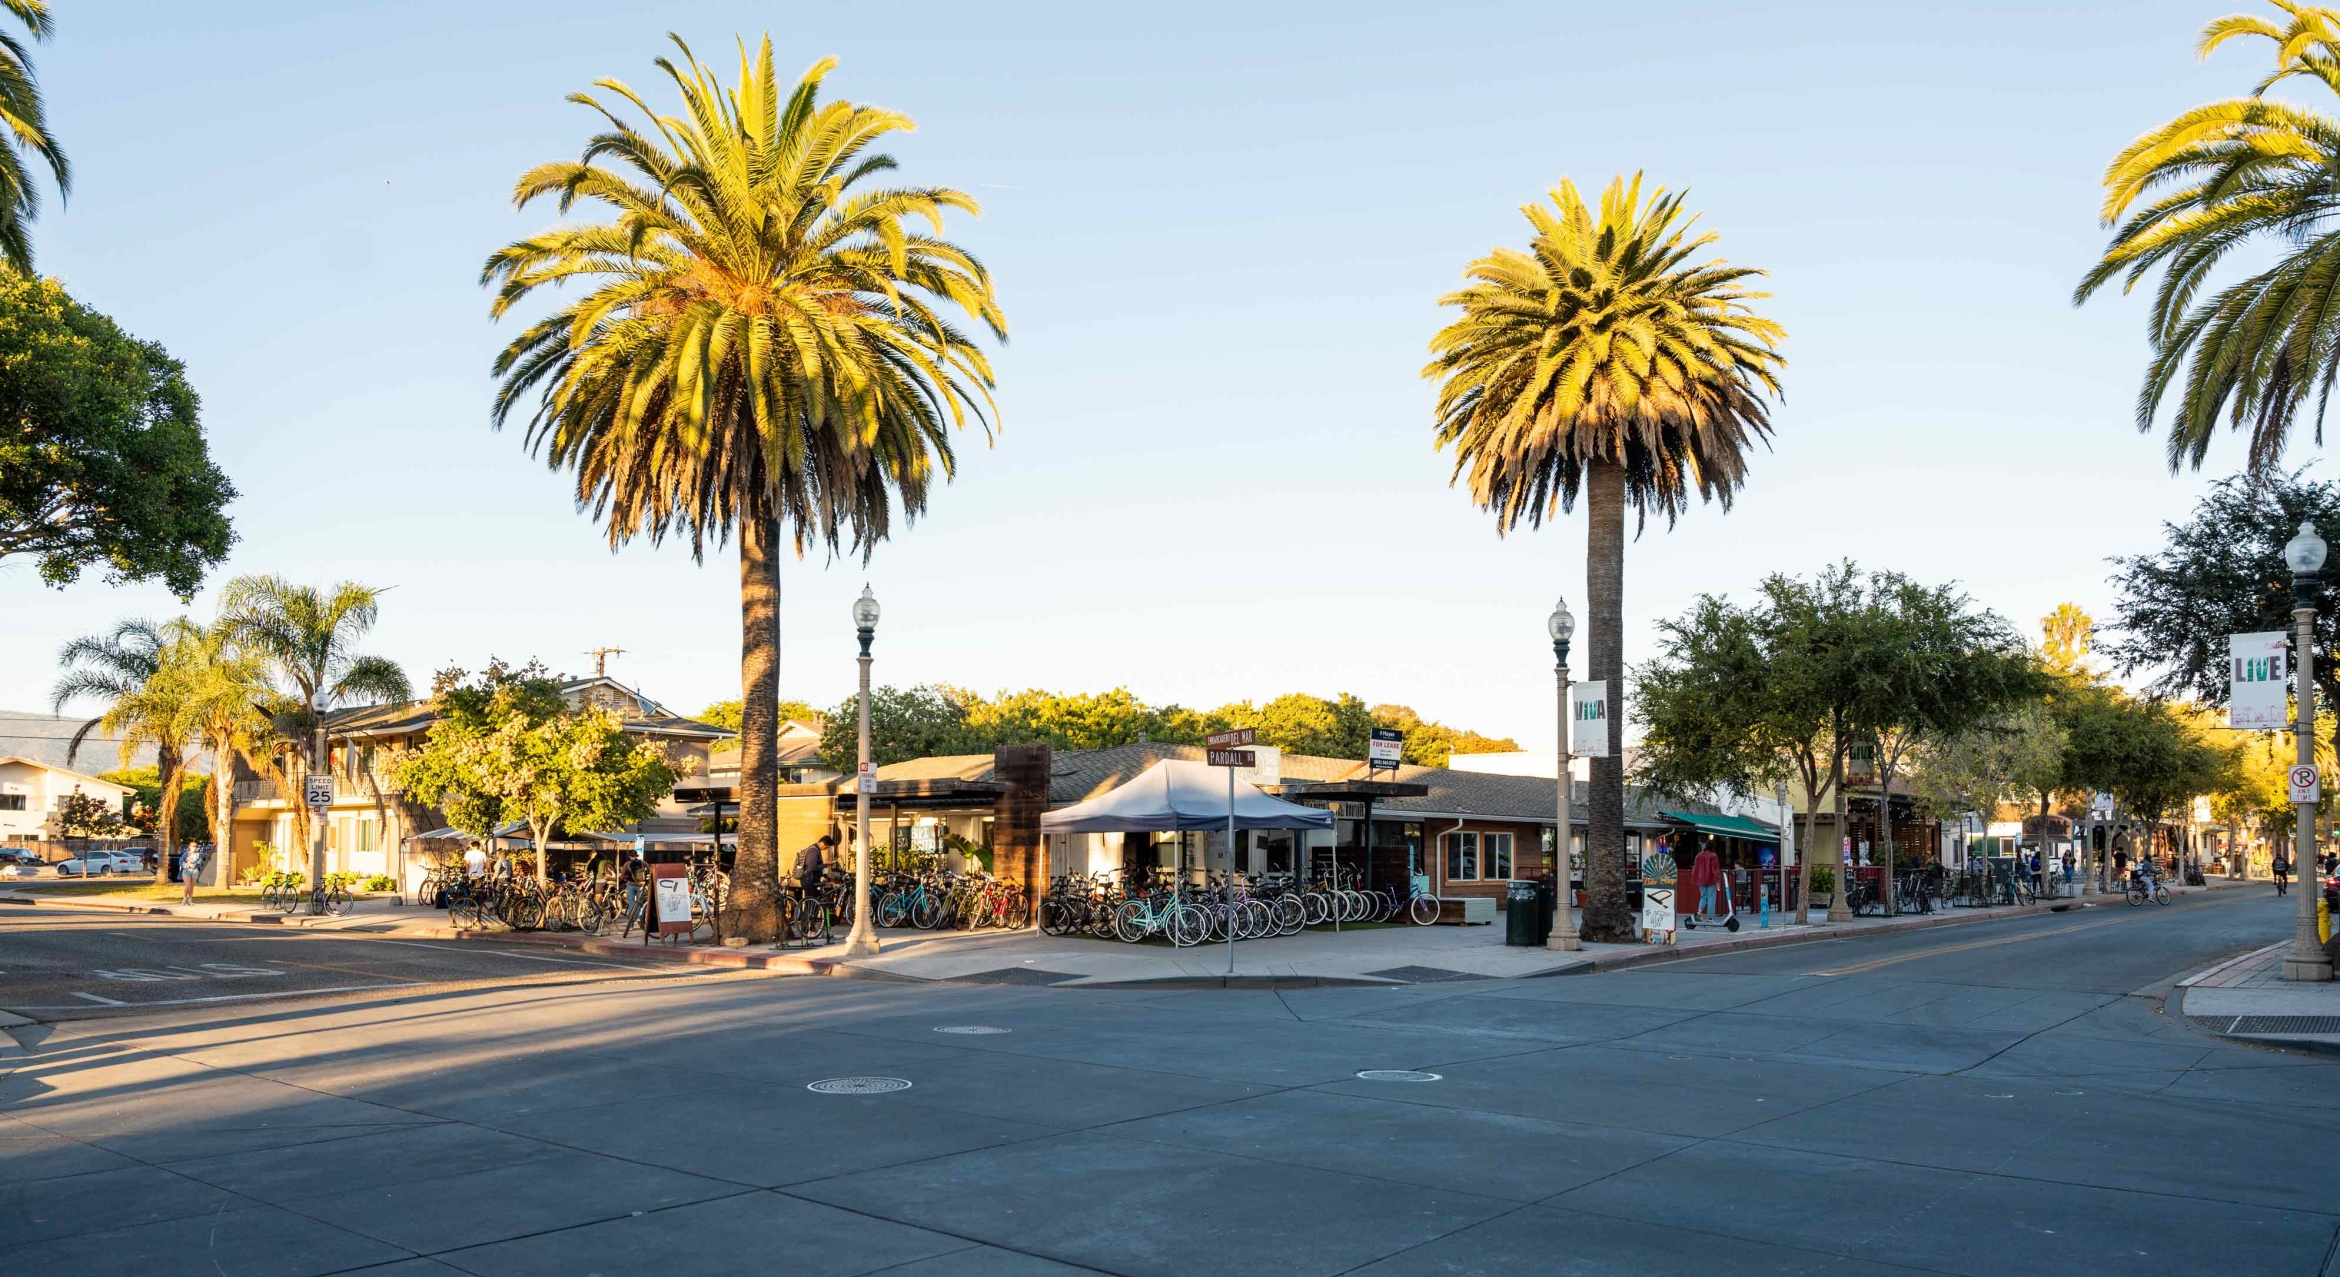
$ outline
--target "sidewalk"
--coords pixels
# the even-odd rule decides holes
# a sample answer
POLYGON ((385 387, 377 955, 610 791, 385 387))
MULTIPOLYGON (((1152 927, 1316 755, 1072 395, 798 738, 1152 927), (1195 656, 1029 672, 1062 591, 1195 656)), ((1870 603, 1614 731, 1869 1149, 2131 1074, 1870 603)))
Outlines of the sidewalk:
POLYGON ((2293 943, 2288 938, 2180 980, 2183 1013, 2192 1026, 2214 1034, 2274 1045, 2340 1053, 2340 981, 2313 983, 2284 981, 2281 977, 2283 957, 2293 943))
MULTIPOLYGON (((1737 933, 1710 926, 1678 931, 1675 945, 1587 944, 1577 953, 1505 945, 1503 925, 1317 929, 1294 936, 1237 943, 1231 958, 1225 942, 1180 950, 1158 941, 1137 945, 1085 937, 1052 937, 1040 932, 880 930, 881 954, 850 960, 841 941, 809 950, 645 942, 637 936, 455 931, 440 912, 378 899, 358 901, 349 915, 319 918, 262 912, 234 902, 195 904, 85 897, 32 899, 32 892, 0 892, 0 899, 58 907, 112 909, 210 920, 430 939, 482 939, 553 946, 596 954, 784 974, 1085 988, 1284 987, 1319 985, 1392 985, 1541 977, 1617 970, 1743 950, 2120 905, 2117 894, 2064 898, 2028 906, 1946 910, 1891 918, 1872 916, 1800 927, 1777 920, 1767 929, 1745 914, 1737 933)), ((2177 889, 2180 896, 2252 885, 2213 879, 2208 887, 2177 889)))

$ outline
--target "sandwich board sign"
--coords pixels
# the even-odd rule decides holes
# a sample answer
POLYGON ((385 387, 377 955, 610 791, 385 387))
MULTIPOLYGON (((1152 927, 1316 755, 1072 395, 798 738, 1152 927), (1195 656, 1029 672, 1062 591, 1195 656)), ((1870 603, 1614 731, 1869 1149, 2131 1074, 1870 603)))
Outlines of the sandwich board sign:
POLYGON ((1641 925, 1646 942, 1673 944, 1676 930, 1675 888, 1645 885, 1642 894, 1641 925))
POLYGON ((2229 727, 2235 729, 2280 730, 2289 726, 2287 640, 2281 631, 2230 635, 2230 670, 2229 727))
POLYGON ((1571 753, 1576 757, 1605 758, 1610 754, 1610 729, 1606 679, 1573 683, 1570 688, 1571 753))
POLYGON ((679 864, 658 864, 650 867, 652 879, 652 917, 645 929, 645 941, 652 936, 688 935, 693 931, 691 897, 687 866, 679 864))

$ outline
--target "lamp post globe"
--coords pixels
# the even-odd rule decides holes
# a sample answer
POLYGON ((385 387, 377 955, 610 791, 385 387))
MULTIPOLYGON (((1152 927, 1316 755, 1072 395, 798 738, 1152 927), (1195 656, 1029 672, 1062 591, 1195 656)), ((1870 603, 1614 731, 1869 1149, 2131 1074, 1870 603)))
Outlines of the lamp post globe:
MULTIPOLYGON (((2314 766, 2316 722, 2314 670, 2316 655, 2315 625, 2321 588, 2320 574, 2329 548, 2309 520, 2303 520, 2297 534, 2283 547, 2284 560, 2293 573, 2295 604, 2293 609, 2297 762, 2302 768, 2314 766)), ((2333 978, 2333 964, 2323 945, 2315 907, 2322 893, 2314 889, 2317 882, 2316 803, 2300 803, 2295 806, 2295 836, 2290 865, 2300 885, 2293 943, 2281 966, 2285 980, 2328 981, 2333 978)))
POLYGON ((1556 816, 1552 860, 1555 895, 1554 927, 1547 939, 1547 949, 1558 951, 1578 951, 1581 945, 1573 913, 1571 804, 1572 792, 1569 733, 1570 727, 1568 652, 1576 620, 1562 598, 1547 619, 1547 632, 1552 642, 1555 659, 1557 740, 1556 751, 1556 816))
POLYGON ((845 945, 846 956, 869 956, 881 951, 870 915, 870 860, 869 837, 870 790, 875 774, 871 764, 870 719, 871 647, 881 608, 867 584, 852 606, 851 613, 859 643, 858 738, 857 754, 855 864, 853 922, 845 945))

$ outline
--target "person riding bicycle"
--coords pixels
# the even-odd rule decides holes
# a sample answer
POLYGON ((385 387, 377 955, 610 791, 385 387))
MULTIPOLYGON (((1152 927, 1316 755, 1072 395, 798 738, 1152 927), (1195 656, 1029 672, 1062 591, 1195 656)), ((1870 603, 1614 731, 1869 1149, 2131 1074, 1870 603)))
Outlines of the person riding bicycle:
POLYGON ((2280 897, 2287 894, 2288 878, 2290 867, 2288 856, 2283 851, 2278 851, 2273 854, 2271 865, 2271 871, 2280 897))

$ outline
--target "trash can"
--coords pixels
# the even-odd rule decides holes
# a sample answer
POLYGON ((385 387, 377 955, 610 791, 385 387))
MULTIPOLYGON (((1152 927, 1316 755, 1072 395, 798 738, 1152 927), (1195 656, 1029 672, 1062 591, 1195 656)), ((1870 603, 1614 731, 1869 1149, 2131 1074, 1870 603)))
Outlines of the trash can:
POLYGON ((1541 943, 1536 934, 1541 912, 1539 905, 1536 884, 1530 881, 1514 880, 1509 882, 1506 905, 1506 945, 1528 947, 1541 943))
POLYGON ((1541 944, 1548 942, 1556 922, 1557 892, 1554 880, 1548 876, 1536 881, 1539 918, 1536 935, 1536 943, 1541 944))

